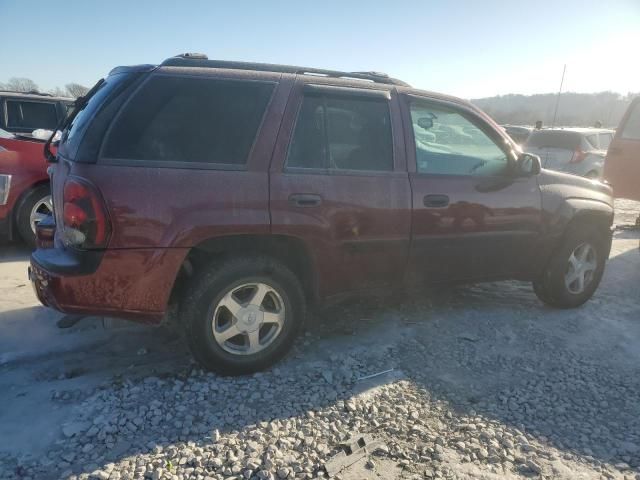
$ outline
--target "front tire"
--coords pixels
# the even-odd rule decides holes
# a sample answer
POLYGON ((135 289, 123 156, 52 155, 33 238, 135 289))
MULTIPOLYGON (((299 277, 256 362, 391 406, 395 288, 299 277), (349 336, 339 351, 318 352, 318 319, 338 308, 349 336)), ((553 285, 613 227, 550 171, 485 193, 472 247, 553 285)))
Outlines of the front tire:
POLYGON ((540 300, 548 305, 558 308, 575 308, 583 304, 592 297, 598 287, 603 275, 608 251, 606 236, 595 227, 586 225, 574 226, 572 231, 567 234, 561 247, 552 257, 540 278, 533 282, 534 291, 540 300))
POLYGON ((21 237, 30 247, 35 248, 36 244, 35 226, 48 215, 53 213, 51 193, 49 185, 41 185, 28 192, 18 207, 16 218, 16 223, 18 231, 21 237))
POLYGON ((262 370, 276 362, 289 350, 303 323, 305 314, 305 298, 298 279, 287 267, 269 257, 243 257, 229 260, 213 265, 196 278, 183 303, 183 316, 188 344, 196 360, 207 369, 226 375, 247 374, 262 370))

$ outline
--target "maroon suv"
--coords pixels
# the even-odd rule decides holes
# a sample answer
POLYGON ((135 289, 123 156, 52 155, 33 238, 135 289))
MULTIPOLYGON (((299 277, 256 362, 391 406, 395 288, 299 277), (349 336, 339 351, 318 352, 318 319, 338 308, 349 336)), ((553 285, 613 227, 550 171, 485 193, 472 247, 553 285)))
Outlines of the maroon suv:
POLYGON ((539 158, 521 152, 497 124, 467 101, 415 89, 383 74, 338 72, 298 67, 208 60, 202 55, 170 58, 159 66, 118 67, 99 83, 65 128, 52 169, 54 221, 40 223, 39 235, 56 234, 52 248, 40 248, 33 253, 30 274, 41 302, 64 312, 116 316, 155 324, 170 317, 183 324, 193 354, 205 367, 228 373, 254 372, 284 355, 304 321, 306 306, 364 292, 394 293, 434 282, 471 282, 504 279, 532 280, 536 294, 547 304, 562 308, 579 306, 591 297, 600 281, 610 249, 613 212, 611 189, 600 182, 540 169, 539 158))

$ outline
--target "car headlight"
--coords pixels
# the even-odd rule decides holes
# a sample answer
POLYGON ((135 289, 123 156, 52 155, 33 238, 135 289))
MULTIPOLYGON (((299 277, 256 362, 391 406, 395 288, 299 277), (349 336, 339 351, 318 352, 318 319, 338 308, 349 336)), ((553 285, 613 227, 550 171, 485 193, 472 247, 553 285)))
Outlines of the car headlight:
POLYGON ((11 175, 0 174, 0 205, 5 205, 7 202, 9 194, 11 181, 11 175))

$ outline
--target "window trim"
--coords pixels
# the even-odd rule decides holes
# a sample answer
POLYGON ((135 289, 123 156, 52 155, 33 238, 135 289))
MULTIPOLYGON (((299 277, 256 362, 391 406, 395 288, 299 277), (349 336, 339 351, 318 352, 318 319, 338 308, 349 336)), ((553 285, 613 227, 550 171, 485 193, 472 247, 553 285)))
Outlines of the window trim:
POLYGON ((413 160, 414 174, 421 176, 432 176, 441 178, 445 177, 458 178, 513 178, 516 170, 516 160, 517 152, 509 142, 505 142, 505 139, 481 117, 471 110, 463 105, 410 93, 406 95, 406 111, 410 141, 408 146, 408 151, 413 160), (507 159, 507 167, 503 173, 498 175, 482 176, 470 174, 436 173, 420 172, 417 163, 417 148, 415 138, 416 138, 411 119, 411 107, 413 103, 419 103, 451 110, 460 115, 479 129, 504 153, 507 159))
POLYGON ((119 166, 183 169, 241 171, 249 170, 250 161, 254 153, 255 146, 262 130, 267 114, 276 95, 279 82, 274 80, 262 80, 210 75, 201 75, 192 73, 168 72, 163 71, 150 74, 140 83, 123 103, 113 117, 101 141, 97 157, 96 164, 119 166), (244 163, 238 164, 199 161, 195 162, 169 161, 154 159, 150 160, 136 159, 123 159, 104 156, 104 149, 112 130, 130 103, 146 85, 152 79, 159 77, 184 78, 194 78, 217 82, 227 82, 246 83, 272 85, 271 94, 266 105, 244 163))
MULTIPOLYGON (((374 176, 387 175, 396 173, 396 157, 394 125, 391 106, 391 96, 389 91, 348 87, 340 87, 332 85, 314 84, 304 84, 301 92, 296 110, 294 122, 287 143, 286 152, 284 156, 283 173, 335 175, 343 175, 354 176, 361 175, 374 176), (306 97, 323 97, 323 108, 326 108, 326 98, 330 97, 360 99, 368 97, 386 103, 390 127, 391 163, 391 170, 340 169, 328 166, 328 156, 325 155, 325 168, 289 166, 288 162, 293 140, 300 117, 300 112, 306 97)), ((324 114, 324 141, 328 146, 328 121, 324 114)))
POLYGON ((4 97, 4 124, 7 128, 18 129, 25 129, 32 130, 44 127, 24 126, 21 125, 17 126, 10 126, 9 123, 8 104, 9 102, 28 103, 32 103, 45 104, 53 106, 55 114, 56 120, 56 125, 60 122, 60 112, 56 101, 34 99, 17 97, 13 98, 9 97, 4 97))

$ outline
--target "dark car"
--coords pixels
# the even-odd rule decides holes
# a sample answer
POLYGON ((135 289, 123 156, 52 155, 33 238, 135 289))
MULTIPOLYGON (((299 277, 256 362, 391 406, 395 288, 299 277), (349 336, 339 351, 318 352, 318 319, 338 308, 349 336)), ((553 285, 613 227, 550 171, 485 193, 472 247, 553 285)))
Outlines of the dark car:
POLYGON ((54 130, 60 121, 64 119, 73 107, 74 99, 65 97, 57 97, 47 94, 33 92, 29 93, 0 91, 0 129, 17 134, 30 134, 37 129, 54 130))
POLYGON ((611 246, 612 198, 608 185, 542 169, 537 156, 517 153, 514 142, 488 116, 464 100, 414 89, 381 73, 349 73, 288 66, 206 60, 201 56, 178 56, 156 66, 119 67, 98 84, 64 130, 52 174, 55 220, 38 225, 39 240, 54 237, 53 248, 40 248, 32 254, 30 275, 41 303, 65 312, 115 316, 151 323, 172 319, 183 325, 192 353, 207 368, 229 373, 246 373, 266 367, 285 353, 303 324, 307 306, 361 294, 393 294, 408 289, 420 291, 425 284, 513 279, 532 281, 536 293, 545 303, 561 308, 578 307, 592 296, 600 281, 611 246))

